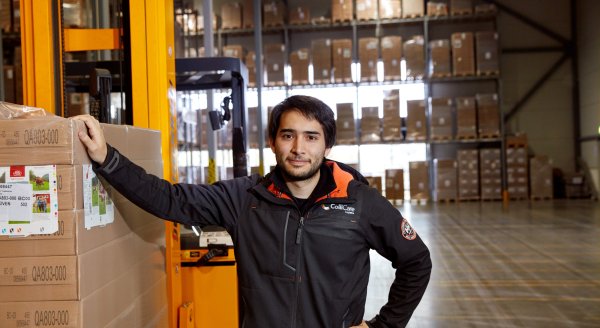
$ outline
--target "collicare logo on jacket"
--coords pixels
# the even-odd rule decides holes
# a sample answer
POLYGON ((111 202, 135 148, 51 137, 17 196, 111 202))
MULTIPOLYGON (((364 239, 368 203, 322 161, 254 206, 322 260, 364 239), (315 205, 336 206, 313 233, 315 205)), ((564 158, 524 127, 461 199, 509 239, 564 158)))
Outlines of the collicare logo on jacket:
POLYGON ((343 211, 347 214, 354 215, 355 213, 355 208, 351 206, 344 204, 324 204, 323 203, 322 208, 327 211, 332 210, 339 210, 343 211))
POLYGON ((414 240, 416 237, 416 232, 412 226, 411 226, 407 220, 408 219, 403 219, 402 223, 401 224, 401 229, 402 235, 405 239, 410 240, 414 240))

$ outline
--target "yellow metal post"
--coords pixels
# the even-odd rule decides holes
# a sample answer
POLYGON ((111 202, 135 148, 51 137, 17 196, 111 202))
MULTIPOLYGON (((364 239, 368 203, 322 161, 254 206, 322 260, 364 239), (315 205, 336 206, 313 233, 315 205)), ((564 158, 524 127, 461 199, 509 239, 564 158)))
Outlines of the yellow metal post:
MULTIPOLYGON (((52 0, 20 0, 21 29, 22 51, 23 101, 25 105, 39 107, 44 109, 51 113, 62 113, 62 108, 56 108, 56 98, 62 96, 62 90, 55 90, 56 81, 55 52, 55 44, 62 44, 53 39, 52 25, 52 0)), ((62 72, 59 72, 58 76, 62 83, 62 72)))
MULTIPOLYGON (((164 177, 172 182, 178 182, 177 163, 176 105, 175 78, 174 13, 173 0, 155 0, 151 1, 137 0, 129 1, 130 9, 130 25, 131 37, 133 122, 135 126, 145 127, 162 131, 162 147, 164 170, 164 177)), ((169 321, 169 327, 178 327, 178 315, 182 300, 180 245, 179 226, 168 221, 166 225, 167 267, 167 285, 169 321)))

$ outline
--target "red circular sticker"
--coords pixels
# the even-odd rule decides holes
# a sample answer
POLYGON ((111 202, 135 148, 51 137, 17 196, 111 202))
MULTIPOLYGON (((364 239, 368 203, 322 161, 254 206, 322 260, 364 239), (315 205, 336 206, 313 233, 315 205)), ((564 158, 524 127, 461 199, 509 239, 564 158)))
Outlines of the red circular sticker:
POLYGON ((402 223, 401 224, 401 232, 403 237, 408 240, 413 240, 415 239, 417 235, 416 232, 406 219, 403 219, 402 223))

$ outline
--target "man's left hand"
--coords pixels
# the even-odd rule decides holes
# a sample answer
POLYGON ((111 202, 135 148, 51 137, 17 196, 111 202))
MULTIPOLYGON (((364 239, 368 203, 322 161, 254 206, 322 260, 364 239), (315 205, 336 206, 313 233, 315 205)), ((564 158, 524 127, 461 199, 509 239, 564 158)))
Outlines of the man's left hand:
POLYGON ((365 321, 362 321, 360 325, 356 326, 349 327, 352 328, 368 328, 368 326, 365 321))

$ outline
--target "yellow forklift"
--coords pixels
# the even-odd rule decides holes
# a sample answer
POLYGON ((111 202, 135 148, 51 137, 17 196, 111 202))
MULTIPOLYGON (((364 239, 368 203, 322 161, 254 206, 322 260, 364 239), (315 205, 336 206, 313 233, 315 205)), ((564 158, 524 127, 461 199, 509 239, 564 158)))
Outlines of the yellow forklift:
MULTIPOLYGON (((231 106, 211 114, 214 127, 220 127, 230 115, 233 126, 233 143, 234 176, 247 175, 245 126, 246 108, 244 97, 248 71, 239 60, 220 58, 201 58, 181 60, 175 58, 173 0, 130 0, 93 2, 97 6, 104 6, 104 17, 97 18, 93 28, 72 28, 65 21, 65 12, 73 5, 87 3, 83 1, 49 0, 20 0, 22 60, 24 104, 42 108, 59 116, 68 117, 75 114, 68 105, 73 93, 90 93, 90 112, 103 122, 130 125, 162 131, 163 176, 173 183, 178 182, 177 91, 181 89, 194 90, 231 89, 231 106), (94 60, 77 60, 87 52, 98 54, 94 60), (115 106, 110 94, 119 93, 120 106, 115 106)), ((207 231, 198 235, 181 232, 189 230, 173 223, 165 222, 166 266, 169 327, 235 327, 239 325, 236 268, 231 243, 218 238, 220 231, 207 231)), ((215 171, 215 161, 209 160, 209 170, 215 171)))

